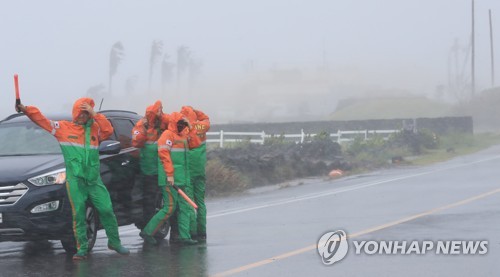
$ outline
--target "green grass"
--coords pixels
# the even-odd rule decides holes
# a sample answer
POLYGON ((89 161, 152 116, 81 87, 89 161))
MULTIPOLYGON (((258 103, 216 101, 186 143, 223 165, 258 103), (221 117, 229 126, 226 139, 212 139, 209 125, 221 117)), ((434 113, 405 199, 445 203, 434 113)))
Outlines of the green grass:
POLYGON ((452 135, 441 139, 440 146, 438 149, 426 150, 423 155, 417 157, 411 161, 411 164, 418 165, 425 165, 448 160, 455 157, 474 153, 500 143, 500 134, 486 133, 482 133, 469 136, 452 135))

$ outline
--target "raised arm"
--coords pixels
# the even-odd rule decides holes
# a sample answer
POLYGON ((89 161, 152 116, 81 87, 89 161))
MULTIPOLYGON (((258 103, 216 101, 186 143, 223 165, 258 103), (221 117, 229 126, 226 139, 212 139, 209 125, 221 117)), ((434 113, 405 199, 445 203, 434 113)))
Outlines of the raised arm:
POLYGON ((100 130, 99 135, 99 141, 102 141, 107 139, 112 135, 114 130, 109 120, 102 114, 97 113, 93 118, 98 125, 100 130))
POLYGON ((161 131, 169 129, 168 128, 169 123, 170 119, 170 115, 168 114, 162 114, 160 120, 161 121, 160 126, 161 131))
POLYGON ((209 118, 206 114, 199 110, 194 110, 195 113, 197 117, 197 120, 202 121, 208 121, 209 123, 209 118))
POLYGON ((83 103, 80 107, 82 111, 87 111, 91 117, 91 119, 92 117, 99 127, 99 138, 98 136, 99 141, 102 141, 107 139, 112 135, 114 130, 109 120, 102 114, 96 113, 91 105, 87 103, 83 103))
POLYGON ((198 134, 203 134, 207 132, 210 128, 210 122, 209 118, 206 114, 199 110, 194 110, 194 111, 196 115, 197 119, 193 124, 194 125, 193 127, 197 130, 198 134))
POLYGON ((19 110, 25 114, 32 121, 39 126, 53 135, 55 135, 56 130, 55 123, 46 118, 40 111, 39 109, 33 106, 25 106, 21 104, 18 105, 19 110))

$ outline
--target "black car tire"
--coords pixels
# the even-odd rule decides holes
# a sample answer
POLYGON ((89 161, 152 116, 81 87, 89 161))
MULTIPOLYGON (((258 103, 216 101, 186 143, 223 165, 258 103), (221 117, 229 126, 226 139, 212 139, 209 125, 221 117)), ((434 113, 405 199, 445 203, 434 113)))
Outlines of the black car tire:
MULTIPOLYGON (((99 228, 99 219, 95 209, 93 206, 89 205, 86 210, 86 221, 87 229, 88 247, 88 251, 91 251, 95 244, 97 236, 97 232, 99 228)), ((76 242, 74 236, 72 236, 61 240, 61 243, 64 249, 68 253, 77 253, 76 242)))

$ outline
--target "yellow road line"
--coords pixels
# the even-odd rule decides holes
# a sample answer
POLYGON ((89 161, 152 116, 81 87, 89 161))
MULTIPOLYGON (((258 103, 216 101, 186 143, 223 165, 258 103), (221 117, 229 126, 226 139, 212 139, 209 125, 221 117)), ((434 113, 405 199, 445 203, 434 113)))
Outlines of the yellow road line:
MULTIPOLYGON (((348 234, 348 238, 353 238, 391 227, 432 214, 449 209, 469 203, 486 197, 500 192, 500 188, 476 196, 447 205, 429 210, 412 216, 407 217, 388 223, 374 227, 349 235, 348 234)), ((219 277, 232 275, 238 273, 261 266, 281 260, 297 255, 316 249, 317 245, 314 244, 309 246, 292 251, 256 262, 239 267, 213 275, 219 277)))

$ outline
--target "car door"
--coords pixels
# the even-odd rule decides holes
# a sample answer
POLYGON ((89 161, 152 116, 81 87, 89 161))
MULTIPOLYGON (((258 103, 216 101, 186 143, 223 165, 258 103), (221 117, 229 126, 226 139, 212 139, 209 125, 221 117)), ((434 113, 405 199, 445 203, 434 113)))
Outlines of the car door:
POLYGON ((121 150, 119 154, 111 156, 101 160, 101 168, 106 169, 106 173, 101 170, 102 177, 110 194, 114 209, 119 225, 123 225, 132 223, 132 191, 134 184, 136 175, 138 171, 138 150, 131 145, 131 136, 134 123, 131 118, 121 117, 111 117, 109 119, 113 126, 114 130, 114 134, 110 139, 119 141, 121 145, 121 150))

